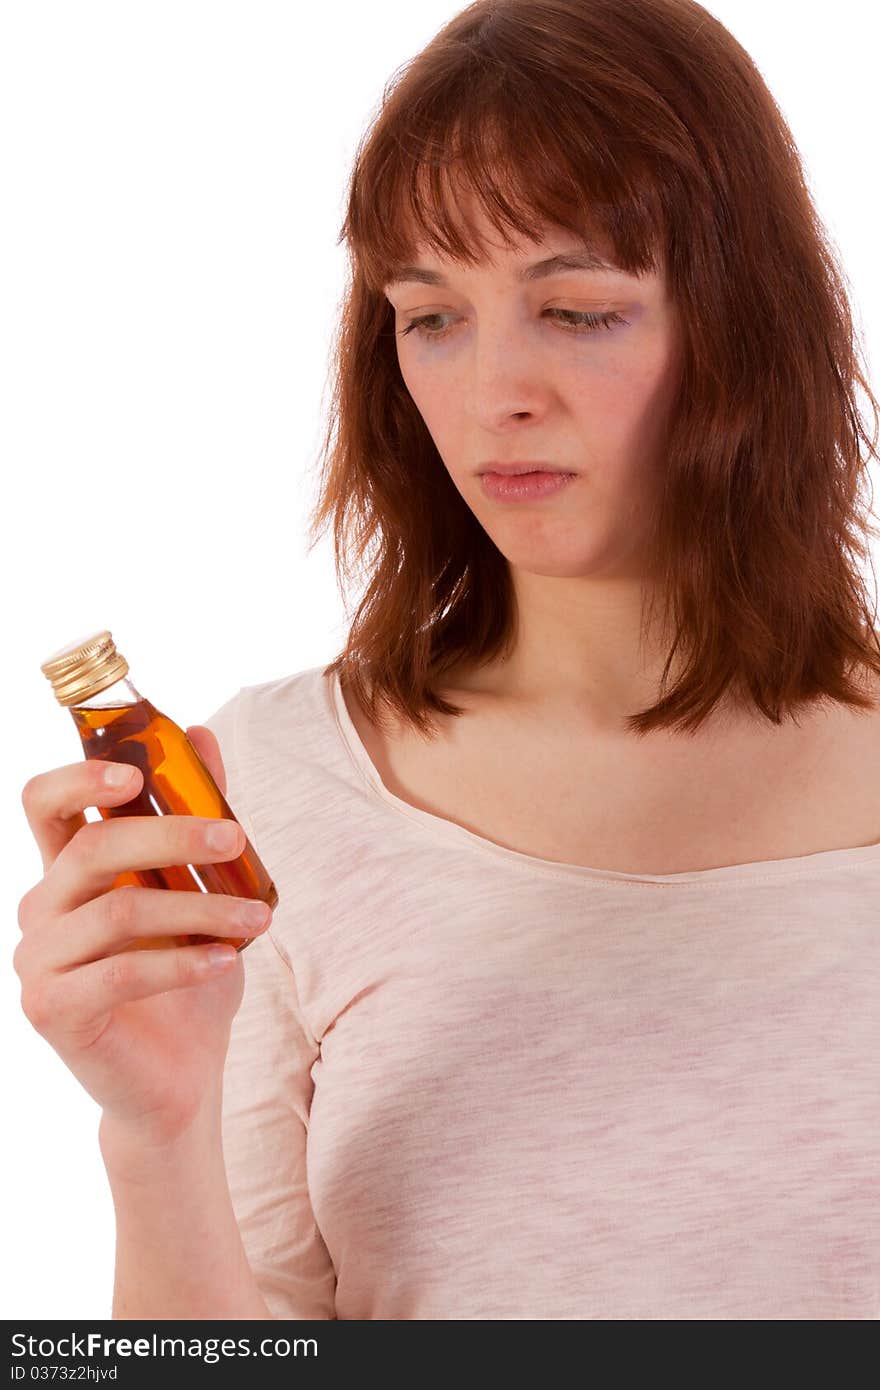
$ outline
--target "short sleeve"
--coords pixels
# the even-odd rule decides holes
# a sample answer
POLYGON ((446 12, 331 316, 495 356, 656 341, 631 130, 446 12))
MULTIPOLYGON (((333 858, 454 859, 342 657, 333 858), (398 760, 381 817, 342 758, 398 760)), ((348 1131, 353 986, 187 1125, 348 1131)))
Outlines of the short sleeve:
MULTIPOLYGON (((242 955, 245 977, 244 997, 232 1023, 223 1081, 222 1139, 229 1187, 245 1250, 261 1294, 275 1317, 298 1320, 335 1318, 335 1270, 314 1216, 308 1191, 307 1144, 310 1106, 314 1088, 311 1071, 319 1051, 300 1009, 293 969, 273 937, 277 923, 247 946, 242 955)), ((227 776, 226 800, 259 853, 248 804, 246 766, 239 766, 238 722, 245 689, 203 722, 217 737, 227 776)))

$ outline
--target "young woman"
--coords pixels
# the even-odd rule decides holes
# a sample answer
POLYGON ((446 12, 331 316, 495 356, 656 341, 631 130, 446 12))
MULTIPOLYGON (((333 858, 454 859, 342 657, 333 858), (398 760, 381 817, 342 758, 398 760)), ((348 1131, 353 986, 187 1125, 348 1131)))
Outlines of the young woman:
MULTIPOLYGON (((63 799, 90 805, 92 767, 45 774, 30 784, 30 817, 49 866, 23 917, 22 974, 46 1034, 56 1001, 42 944, 63 939, 62 901, 93 916, 92 955, 64 960, 68 995, 99 989, 153 1032, 134 1050, 117 1024, 114 1050, 65 1042, 66 1060, 103 1104, 101 1142, 119 1218, 115 1316, 449 1319, 871 1319, 880 1315, 880 933, 880 653, 859 567, 870 555, 863 491, 873 446, 857 409, 856 387, 867 392, 842 279, 809 196, 791 134, 752 62, 718 20, 691 0, 480 0, 455 18, 393 82, 354 167, 344 230, 353 269, 339 340, 337 386, 312 534, 332 520, 340 575, 366 581, 343 651, 333 663, 241 689, 192 735, 276 881, 275 919, 229 973, 190 990, 189 951, 114 954, 126 936, 181 929, 175 893, 101 914, 111 871, 164 862, 186 827, 124 819, 90 832, 91 856, 74 851, 76 822, 50 844, 63 799)), ((205 931, 216 931, 221 906, 203 902, 205 931)))

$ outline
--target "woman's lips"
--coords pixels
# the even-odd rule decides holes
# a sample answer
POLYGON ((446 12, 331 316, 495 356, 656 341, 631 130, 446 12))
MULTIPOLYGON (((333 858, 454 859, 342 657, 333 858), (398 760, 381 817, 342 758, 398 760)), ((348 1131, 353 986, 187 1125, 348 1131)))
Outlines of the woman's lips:
POLYGON ((496 500, 505 501, 523 501, 538 500, 558 493, 577 477, 577 474, 546 471, 538 471, 515 475, 505 475, 491 472, 481 473, 481 482, 485 493, 496 500))

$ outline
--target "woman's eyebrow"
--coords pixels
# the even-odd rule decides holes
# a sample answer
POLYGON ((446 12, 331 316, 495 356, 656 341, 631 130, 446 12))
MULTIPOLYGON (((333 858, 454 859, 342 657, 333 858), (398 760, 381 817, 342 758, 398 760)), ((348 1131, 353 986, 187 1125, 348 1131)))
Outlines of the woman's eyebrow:
MULTIPOLYGON (((560 253, 532 264, 519 271, 516 278, 524 282, 532 281, 565 271, 586 271, 603 270, 623 273, 620 267, 606 260, 591 249, 580 252, 560 253)), ((448 279, 439 272, 423 267, 411 265, 400 267, 386 283, 385 288, 404 283, 419 283, 448 286, 448 279)))

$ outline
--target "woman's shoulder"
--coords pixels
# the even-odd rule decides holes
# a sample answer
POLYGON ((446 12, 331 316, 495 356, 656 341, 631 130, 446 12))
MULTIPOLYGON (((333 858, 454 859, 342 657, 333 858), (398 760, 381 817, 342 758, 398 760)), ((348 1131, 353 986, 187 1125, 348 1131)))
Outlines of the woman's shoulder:
POLYGON ((276 769, 282 771, 284 762, 301 756, 309 759, 313 753, 321 762, 321 749, 333 748, 333 735, 330 678, 325 675, 325 664, 305 668, 265 681, 242 686, 224 701, 203 723, 214 732, 222 748, 249 768, 249 775, 263 776, 276 769))

